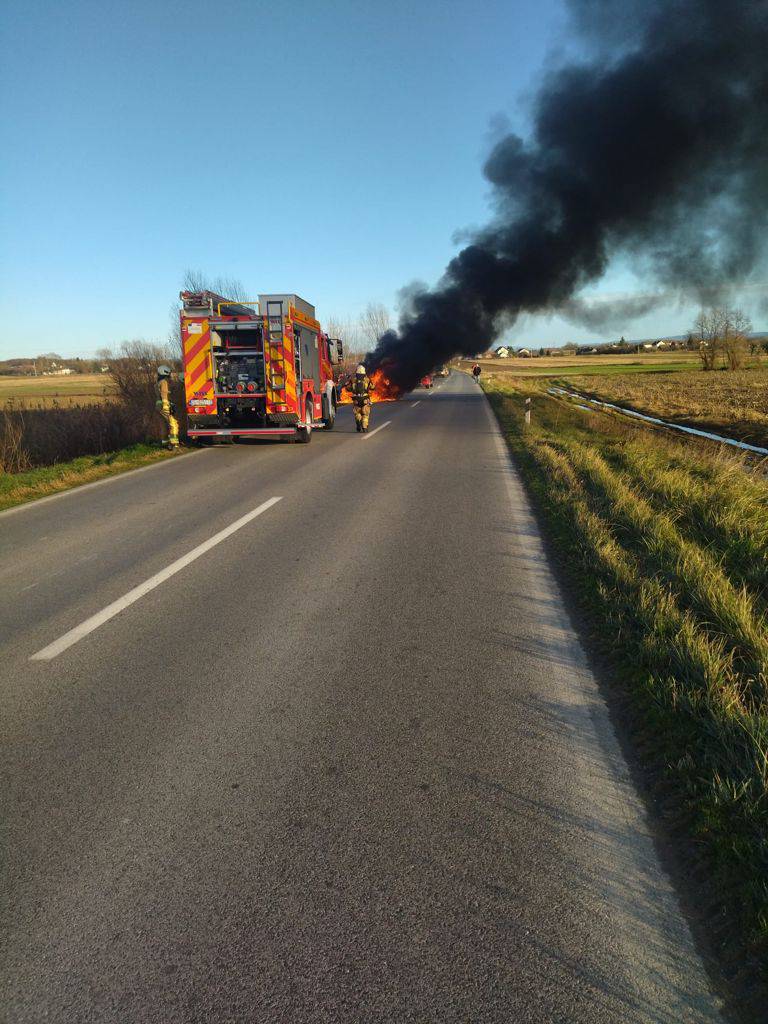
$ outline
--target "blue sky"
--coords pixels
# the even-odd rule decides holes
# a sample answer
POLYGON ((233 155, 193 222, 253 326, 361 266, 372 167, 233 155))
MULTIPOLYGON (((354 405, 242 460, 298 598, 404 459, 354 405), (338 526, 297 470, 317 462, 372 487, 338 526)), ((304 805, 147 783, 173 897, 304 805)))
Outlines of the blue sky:
MULTIPOLYGON (((525 131, 525 104, 543 64, 567 42, 565 11, 560 0, 390 0, 386 4, 363 2, 145 2, 6 0, 2 23, 4 56, 0 72, 2 161, 2 357, 53 351, 85 355, 132 337, 162 338, 186 267, 238 278, 252 291, 296 291, 317 305, 319 317, 355 317, 371 300, 395 307, 398 289, 416 279, 434 283, 457 248, 456 230, 483 223, 489 213, 488 188, 480 170, 502 117, 517 131, 525 131)), ((559 321, 535 318, 520 323, 512 336, 521 343, 554 344, 589 336, 559 321)), ((691 310, 673 310, 630 326, 632 336, 682 332, 691 321, 691 310)), ((644 288, 620 268, 600 286, 608 294, 644 288)))

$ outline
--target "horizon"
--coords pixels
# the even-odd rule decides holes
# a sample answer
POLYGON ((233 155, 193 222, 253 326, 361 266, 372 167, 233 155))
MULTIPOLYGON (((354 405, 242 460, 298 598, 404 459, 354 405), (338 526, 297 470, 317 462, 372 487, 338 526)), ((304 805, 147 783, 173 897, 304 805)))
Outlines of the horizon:
MULTIPOLYGON (((566 341, 559 344, 529 342, 527 343, 516 343, 502 341, 483 352, 495 352, 500 348, 537 350, 542 348, 559 350, 574 345, 581 349, 589 346, 606 347, 622 343, 622 336, 605 340, 589 339, 585 341, 566 341)), ((4 363, 33 362, 39 359, 60 359, 64 362, 71 362, 79 360, 87 362, 98 361, 99 356, 80 353, 70 355, 50 350, 46 352, 41 351, 34 354, 4 356, 0 358, 0 366, 4 363)), ((623 338, 623 344, 636 345, 661 341, 684 341, 689 332, 676 335, 665 333, 651 337, 623 338)), ((759 338, 768 337, 768 326, 764 329, 751 330, 746 336, 750 338, 759 338)), ((472 358, 470 356, 456 358, 472 358)))

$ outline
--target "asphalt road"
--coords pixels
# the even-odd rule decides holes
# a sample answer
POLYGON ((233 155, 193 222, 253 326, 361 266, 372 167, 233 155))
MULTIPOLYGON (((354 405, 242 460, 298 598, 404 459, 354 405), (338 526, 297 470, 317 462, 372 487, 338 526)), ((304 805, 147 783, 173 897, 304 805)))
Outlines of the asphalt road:
POLYGON ((372 435, 357 436, 347 408, 333 433, 316 435, 309 446, 248 444, 204 451, 0 517, 0 745, 3 840, 1 1018, 10 1022, 507 1022, 698 1022, 720 1020, 715 997, 655 847, 649 822, 542 551, 538 532, 482 394, 457 373, 434 392, 373 409, 372 435))

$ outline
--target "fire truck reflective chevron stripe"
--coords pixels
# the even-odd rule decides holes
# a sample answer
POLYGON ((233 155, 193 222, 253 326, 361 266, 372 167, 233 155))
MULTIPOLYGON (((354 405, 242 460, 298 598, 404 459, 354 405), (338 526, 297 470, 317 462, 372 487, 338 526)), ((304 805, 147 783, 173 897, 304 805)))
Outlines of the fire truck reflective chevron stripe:
POLYGON ((287 403, 293 408, 295 404, 297 396, 296 387, 296 379, 294 361, 294 344, 290 322, 288 322, 283 336, 285 367, 285 386, 287 403))
POLYGON ((210 341, 210 332, 208 331, 201 335, 191 335, 186 339, 185 346, 185 362, 187 366, 191 365, 193 359, 202 351, 206 349, 210 341))
POLYGON ((197 377, 199 373, 203 371, 207 372, 210 369, 209 354, 208 348, 204 349, 196 353, 194 357, 187 359, 185 372, 189 374, 191 379, 197 377))
POLYGON ((190 399, 193 397, 198 398, 203 397, 211 390, 212 382, 207 377, 207 373, 192 382, 189 395, 190 399))
POLYGON ((199 324, 189 325, 199 328, 199 333, 186 330, 184 338, 184 370, 187 401, 206 395, 213 390, 210 357, 210 332, 207 320, 199 324))

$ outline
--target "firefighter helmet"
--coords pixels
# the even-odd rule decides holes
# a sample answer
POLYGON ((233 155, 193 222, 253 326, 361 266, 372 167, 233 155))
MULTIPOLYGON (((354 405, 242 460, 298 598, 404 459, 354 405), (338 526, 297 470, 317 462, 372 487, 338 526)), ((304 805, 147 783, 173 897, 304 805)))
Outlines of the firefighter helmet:
POLYGON ((158 366, 157 371, 157 375, 158 379, 170 378, 172 372, 170 367, 164 364, 158 366))
POLYGON ((362 376, 366 374, 366 370, 365 366, 362 363, 357 366, 356 370, 356 374, 362 376))

